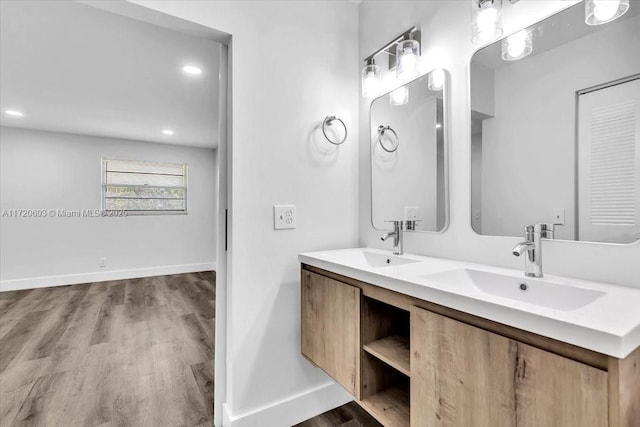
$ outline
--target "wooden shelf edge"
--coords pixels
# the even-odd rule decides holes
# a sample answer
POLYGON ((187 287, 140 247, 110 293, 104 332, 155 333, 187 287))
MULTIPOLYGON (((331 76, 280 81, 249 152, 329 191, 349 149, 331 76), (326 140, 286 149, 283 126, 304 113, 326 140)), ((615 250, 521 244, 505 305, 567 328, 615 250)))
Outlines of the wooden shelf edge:
POLYGON ((363 349, 370 354, 407 376, 410 377, 410 356, 409 339, 400 336, 394 335, 363 345, 363 349))
POLYGON ((391 387, 361 401, 357 400, 355 401, 379 422, 386 427, 410 427, 410 411, 408 390, 398 387, 391 387))

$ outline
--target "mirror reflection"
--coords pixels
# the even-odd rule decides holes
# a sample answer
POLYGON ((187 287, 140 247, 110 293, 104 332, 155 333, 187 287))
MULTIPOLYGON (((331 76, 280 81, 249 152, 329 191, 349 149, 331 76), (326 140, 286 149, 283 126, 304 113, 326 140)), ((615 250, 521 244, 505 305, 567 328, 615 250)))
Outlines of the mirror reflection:
POLYGON ((408 221, 406 229, 410 231, 442 231, 446 225, 446 158, 444 113, 446 74, 443 70, 435 70, 373 101, 370 112, 372 191, 372 224, 377 229, 391 229, 391 224, 384 221, 399 220, 408 221))
POLYGON ((624 16, 601 25, 586 25, 584 3, 579 3, 528 28, 478 51, 472 58, 470 70, 471 88, 471 161, 472 189, 471 214, 473 230, 483 235, 522 236, 522 225, 541 223, 558 224, 555 228, 555 239, 618 243, 630 243, 640 239, 640 47, 640 5, 634 4, 624 16))

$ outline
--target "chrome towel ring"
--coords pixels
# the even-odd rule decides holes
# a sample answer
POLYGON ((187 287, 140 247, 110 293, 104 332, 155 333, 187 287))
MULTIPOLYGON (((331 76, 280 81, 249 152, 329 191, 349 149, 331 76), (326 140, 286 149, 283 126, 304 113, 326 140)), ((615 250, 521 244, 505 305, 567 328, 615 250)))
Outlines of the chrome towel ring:
POLYGON ((322 124, 322 130, 325 137, 329 142, 335 145, 341 145, 346 141, 347 137, 347 129, 346 125, 343 120, 335 116, 327 116, 324 120, 322 124), (326 127, 331 125, 336 121, 341 123, 344 128, 344 135, 342 139, 337 141, 330 138, 327 134, 326 127))
POLYGON ((394 152, 398 149, 399 143, 399 138, 396 132, 388 125, 386 126, 380 125, 378 128, 378 141, 381 147, 386 151, 390 153, 394 152), (382 140, 387 140, 386 143, 382 140), (387 136, 385 139, 385 134, 387 136))

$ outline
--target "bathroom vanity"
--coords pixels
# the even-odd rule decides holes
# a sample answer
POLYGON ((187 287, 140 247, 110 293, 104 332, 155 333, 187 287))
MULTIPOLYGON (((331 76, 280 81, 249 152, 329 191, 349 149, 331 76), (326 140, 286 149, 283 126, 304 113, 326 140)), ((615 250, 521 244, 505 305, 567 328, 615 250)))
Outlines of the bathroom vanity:
POLYGON ((385 426, 488 426, 637 427, 640 422, 640 290, 557 277, 538 279, 525 278, 521 272, 453 261, 411 255, 393 256, 390 252, 371 249, 346 250, 301 254, 302 354, 348 390, 359 404, 385 426))

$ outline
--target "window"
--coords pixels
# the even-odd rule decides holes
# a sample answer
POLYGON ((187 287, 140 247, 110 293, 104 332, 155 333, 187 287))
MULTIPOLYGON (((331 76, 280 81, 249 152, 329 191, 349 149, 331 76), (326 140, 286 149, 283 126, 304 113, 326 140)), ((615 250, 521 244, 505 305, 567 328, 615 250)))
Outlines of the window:
POLYGON ((103 209, 108 210, 123 210, 133 213, 187 213, 186 203, 187 187, 186 175, 187 169, 187 164, 158 163, 123 160, 111 160, 103 159, 103 209))

